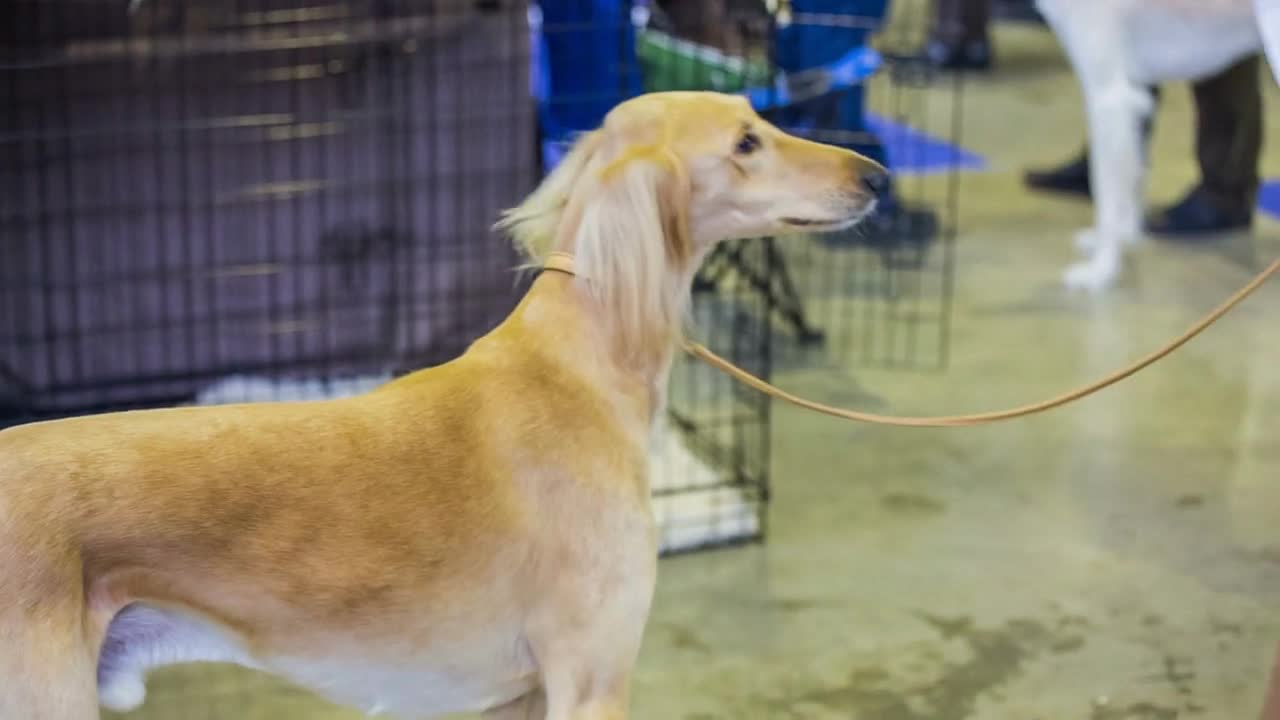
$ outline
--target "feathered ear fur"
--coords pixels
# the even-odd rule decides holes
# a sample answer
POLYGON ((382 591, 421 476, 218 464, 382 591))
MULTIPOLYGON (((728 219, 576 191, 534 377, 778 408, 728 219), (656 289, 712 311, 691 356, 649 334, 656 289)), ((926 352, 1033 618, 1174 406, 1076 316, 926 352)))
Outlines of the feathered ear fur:
POLYGON ((679 337, 687 303, 694 253, 688 227, 689 177, 678 157, 663 145, 623 145, 615 149, 599 130, 584 136, 555 170, 522 205, 506 213, 499 225, 508 230, 533 263, 541 263, 551 250, 572 252, 580 280, 599 301, 627 358, 646 362, 667 351, 679 337))
POLYGON ((496 228, 507 232, 525 257, 530 266, 539 267, 548 254, 555 249, 557 229, 574 187, 597 152, 603 137, 602 131, 596 130, 580 136, 565 157, 531 194, 519 206, 503 211, 496 228))

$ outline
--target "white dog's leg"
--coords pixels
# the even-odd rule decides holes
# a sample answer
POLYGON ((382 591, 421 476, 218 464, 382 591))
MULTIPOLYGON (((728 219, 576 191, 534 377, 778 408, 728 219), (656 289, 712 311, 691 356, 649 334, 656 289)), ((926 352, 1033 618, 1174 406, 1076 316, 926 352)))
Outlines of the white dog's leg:
POLYGON ((1088 254, 1088 259, 1068 269, 1063 280, 1072 288, 1099 290, 1109 287, 1120 272, 1124 247, 1141 239, 1145 164, 1141 126, 1155 105, 1149 89, 1129 78, 1130 60, 1126 55, 1130 48, 1125 14, 1131 11, 1131 4, 1106 0, 1039 0, 1038 5, 1066 50, 1083 90, 1088 122, 1091 185, 1095 211, 1095 226, 1076 235, 1076 246, 1088 254))
POLYGON ((1107 81, 1099 82, 1084 76, 1090 146, 1090 179, 1095 205, 1095 225, 1077 237, 1077 245, 1089 253, 1088 259, 1068 269, 1064 279, 1068 286, 1076 289, 1101 290, 1111 286, 1120 270, 1124 248, 1140 239, 1142 231, 1143 185, 1145 166, 1141 129, 1143 121, 1152 110, 1153 103, 1149 89, 1112 73, 1107 81))

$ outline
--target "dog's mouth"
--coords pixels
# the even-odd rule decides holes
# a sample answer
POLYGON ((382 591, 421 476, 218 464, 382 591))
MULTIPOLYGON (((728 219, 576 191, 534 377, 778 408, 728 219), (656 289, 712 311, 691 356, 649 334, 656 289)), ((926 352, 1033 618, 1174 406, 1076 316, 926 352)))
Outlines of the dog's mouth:
POLYGON ((783 217, 779 220, 782 224, 799 229, 815 231, 832 231, 846 229, 856 224, 873 211, 877 203, 873 200, 847 215, 836 218, 783 217))
POLYGON ((788 217, 781 218, 781 223, 785 225, 799 229, 822 231, 831 231, 845 229, 854 225, 863 218, 866 212, 860 212, 855 215, 843 218, 831 219, 800 218, 788 217))

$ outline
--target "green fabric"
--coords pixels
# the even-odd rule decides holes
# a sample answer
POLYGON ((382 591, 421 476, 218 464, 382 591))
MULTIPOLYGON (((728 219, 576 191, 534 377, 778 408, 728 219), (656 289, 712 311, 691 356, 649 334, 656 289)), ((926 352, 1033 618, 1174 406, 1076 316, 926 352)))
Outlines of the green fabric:
POLYGON ((658 31, 642 29, 637 36, 636 51, 643 71, 646 91, 693 90, 712 90, 724 92, 737 92, 749 87, 768 84, 770 75, 767 64, 727 55, 713 48, 679 39, 658 31))

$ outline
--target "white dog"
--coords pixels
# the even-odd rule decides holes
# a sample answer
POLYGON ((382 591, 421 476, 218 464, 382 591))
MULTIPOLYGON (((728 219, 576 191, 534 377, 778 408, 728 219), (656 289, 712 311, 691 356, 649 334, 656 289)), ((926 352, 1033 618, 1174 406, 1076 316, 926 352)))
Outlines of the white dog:
POLYGON ((1193 81, 1212 76, 1245 57, 1264 51, 1263 33, 1280 38, 1280 29, 1260 26, 1280 22, 1277 0, 1036 0, 1039 9, 1063 45, 1082 85, 1087 114, 1090 151, 1090 179, 1095 205, 1095 226, 1077 235, 1076 246, 1088 255, 1086 260, 1070 267, 1063 278, 1069 287, 1093 290, 1108 288, 1120 272, 1123 249, 1141 239, 1145 165, 1140 126, 1154 105, 1148 86, 1171 80, 1193 81))
POLYGON ((1257 19, 1263 39, 1265 53, 1277 83, 1280 84, 1280 0, 1255 0, 1257 19))

